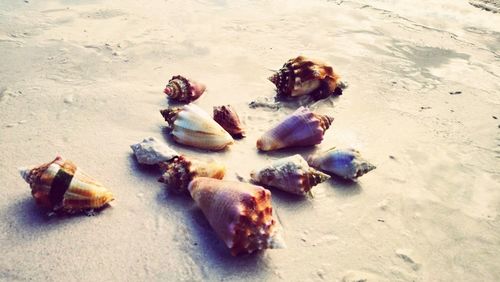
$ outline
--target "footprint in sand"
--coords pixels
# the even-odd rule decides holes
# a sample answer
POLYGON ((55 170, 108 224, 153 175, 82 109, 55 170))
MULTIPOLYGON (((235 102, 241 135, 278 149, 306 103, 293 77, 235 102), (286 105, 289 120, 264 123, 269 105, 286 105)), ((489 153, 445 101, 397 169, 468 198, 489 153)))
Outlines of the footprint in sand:
POLYGON ((80 13, 80 17, 89 19, 93 19, 104 20, 113 18, 121 16, 127 15, 126 13, 120 10, 114 9, 101 9, 97 10, 91 11, 80 13))

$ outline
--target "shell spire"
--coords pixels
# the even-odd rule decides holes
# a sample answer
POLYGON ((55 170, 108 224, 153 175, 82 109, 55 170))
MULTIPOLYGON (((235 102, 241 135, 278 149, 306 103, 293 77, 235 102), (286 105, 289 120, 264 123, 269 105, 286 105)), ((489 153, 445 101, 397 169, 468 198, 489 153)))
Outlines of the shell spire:
POLYGON ((71 162, 64 159, 58 155, 52 162, 47 163, 28 169, 21 169, 20 172, 23 178, 30 186, 33 197, 38 204, 53 211, 60 211, 68 213, 72 213, 96 209, 103 207, 115 198, 104 186, 85 174, 84 172, 71 162))
POLYGON ((245 131, 240 120, 238 115, 234 109, 229 105, 224 106, 215 106, 213 110, 213 119, 235 138, 243 138, 245 135, 245 131))
POLYGON ((312 188, 318 184, 327 180, 331 177, 310 167, 304 159, 299 155, 297 154, 292 156, 280 159, 279 159, 264 167, 251 173, 251 179, 255 182, 267 186, 274 187, 287 192, 299 195, 305 195, 309 193, 312 188))
POLYGON ((313 167, 317 168, 330 174, 342 177, 350 180, 354 180, 363 175, 376 168, 376 166, 365 160, 357 150, 351 149, 332 149, 325 152, 313 155, 308 158, 308 163, 313 167))
POLYGON ((219 180, 211 178, 200 177, 195 179, 190 183, 188 188, 191 195, 198 206, 202 211, 210 224, 217 234, 225 243, 233 255, 249 253, 269 248, 283 248, 284 244, 280 234, 278 225, 273 217, 271 202, 271 193, 265 188, 247 183, 219 180))
POLYGON ((171 99, 176 101, 189 103, 199 98, 204 92, 207 87, 203 84, 189 79, 179 75, 172 77, 169 81, 164 90, 164 93, 171 99))
POLYGON ((234 141, 230 134, 226 131, 217 123, 203 110, 199 107, 193 104, 189 104, 179 108, 171 108, 159 111, 172 129, 171 133, 175 141, 179 143, 203 149, 216 150, 222 150, 227 146, 234 143, 234 141))
POLYGON ((164 183, 172 190, 179 193, 186 191, 189 183, 196 177, 206 177, 218 179, 222 179, 225 174, 225 166, 216 162, 205 162, 194 159, 190 159, 184 156, 178 156, 168 162, 160 163, 160 167, 164 172, 162 176, 157 180, 164 183))
POLYGON ((329 128, 333 118, 325 115, 319 115, 312 112, 308 109, 300 106, 295 112, 288 116, 277 125, 263 134, 257 141, 257 148, 263 151, 270 151, 288 147, 307 146, 319 144, 322 142, 325 131, 329 128))
POLYGON ((332 67, 320 61, 310 59, 303 56, 298 56, 298 57, 291 59, 284 64, 282 68, 275 72, 269 79, 272 83, 276 85, 278 96, 297 97, 297 96, 310 95, 317 100, 325 98, 333 94, 338 86, 340 81, 340 76, 335 72, 334 72, 332 67))

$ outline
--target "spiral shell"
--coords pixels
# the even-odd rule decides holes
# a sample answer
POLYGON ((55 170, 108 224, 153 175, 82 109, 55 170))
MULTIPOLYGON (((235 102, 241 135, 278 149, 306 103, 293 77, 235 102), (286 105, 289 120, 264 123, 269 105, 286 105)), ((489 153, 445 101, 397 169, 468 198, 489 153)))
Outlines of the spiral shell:
POLYGON ((331 149, 331 150, 310 156, 308 160, 309 165, 328 173, 348 179, 353 180, 363 175, 376 168, 375 166, 364 159, 357 150, 351 149, 331 149))
POLYGON ((72 213, 101 208, 114 199, 113 196, 104 186, 88 176, 80 169, 71 162, 63 159, 59 156, 51 162, 31 168, 24 168, 20 169, 20 173, 24 180, 29 183, 32 191, 32 195, 36 202, 43 207, 55 211, 60 211, 68 213, 72 213))
POLYGON ((210 178, 201 177, 195 179, 190 183, 188 188, 192 197, 204 214, 210 224, 217 234, 225 243, 233 255, 245 253, 250 253, 268 248, 280 248, 284 247, 283 241, 278 231, 278 226, 272 215, 271 194, 268 190, 262 187, 246 183, 231 181, 227 181, 210 178))
POLYGON ((292 114, 288 116, 276 126, 265 133, 257 141, 257 148, 263 151, 269 151, 289 147, 315 145, 321 143, 325 132, 330 126, 333 121, 333 116, 315 114, 308 109, 303 107, 301 107, 292 114))
POLYGON ((204 84, 194 81, 179 75, 171 77, 173 78, 169 81, 164 90, 164 93, 169 96, 169 98, 176 101, 189 103, 199 98, 204 92, 206 88, 204 84))
POLYGON ((153 137, 150 137, 145 139, 141 142, 130 146, 134 153, 139 163, 149 165, 154 165, 163 162, 168 161, 179 155, 176 151, 172 149, 165 144, 153 137))
POLYGON ((299 195, 304 195, 308 194, 312 187, 329 179, 329 176, 310 167, 304 159, 299 155, 297 154, 292 156, 276 160, 269 165, 256 171, 251 172, 251 179, 255 182, 267 186, 274 187, 287 192, 299 195))
POLYGON ((277 86, 277 92, 279 96, 288 96, 295 97, 305 95, 310 95, 316 99, 320 99, 325 98, 333 94, 338 85, 340 78, 333 70, 331 66, 319 61, 309 59, 303 56, 298 56, 297 58, 291 59, 283 65, 284 66, 268 79, 277 86))
POLYGON ((170 108, 160 111, 172 130, 171 133, 175 141, 179 143, 199 148, 213 150, 221 150, 234 142, 234 141, 230 134, 227 132, 204 111, 194 104, 189 104, 179 108, 170 108))
POLYGON ((163 175, 159 179, 160 182, 166 183, 169 188, 174 191, 180 193, 186 191, 190 181, 197 177, 206 177, 218 179, 222 179, 225 174, 225 166, 216 162, 205 162, 195 159, 188 158, 184 156, 179 156, 168 162, 160 163, 160 168, 164 171, 163 175))
POLYGON ((213 119, 235 138, 242 138, 245 136, 245 132, 243 128, 242 124, 236 112, 229 104, 225 106, 218 106, 214 107, 213 112, 213 119))

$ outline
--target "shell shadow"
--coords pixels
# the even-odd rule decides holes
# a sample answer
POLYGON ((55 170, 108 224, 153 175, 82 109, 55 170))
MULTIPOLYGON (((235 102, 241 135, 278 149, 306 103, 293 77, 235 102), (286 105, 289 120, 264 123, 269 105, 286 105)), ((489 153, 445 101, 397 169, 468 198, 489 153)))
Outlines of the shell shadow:
POLYGON ((343 196, 353 196, 361 193, 362 192, 362 188, 360 184, 356 181, 349 180, 335 176, 332 176, 327 182, 331 185, 338 195, 343 196))
POLYGON ((142 176, 146 176, 149 178, 153 178, 157 179, 161 174, 161 172, 158 166, 154 165, 150 165, 140 164, 136 159, 134 155, 135 154, 130 154, 128 158, 131 170, 135 173, 137 172, 141 174, 142 176))

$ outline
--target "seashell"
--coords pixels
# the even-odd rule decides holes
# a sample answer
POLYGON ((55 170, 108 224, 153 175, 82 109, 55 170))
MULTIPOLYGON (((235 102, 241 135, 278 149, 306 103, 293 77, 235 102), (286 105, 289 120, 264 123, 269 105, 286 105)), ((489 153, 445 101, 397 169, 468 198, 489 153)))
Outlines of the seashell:
POLYGON ((328 151, 313 155, 308 158, 309 165, 326 172, 332 174, 348 179, 353 180, 363 175, 376 168, 375 166, 364 159, 357 150, 351 149, 330 149, 328 151))
POLYGON ((199 148, 213 150, 219 150, 223 149, 234 142, 233 138, 203 110, 194 104, 189 104, 179 108, 170 108, 160 111, 160 112, 168 123, 172 130, 171 133, 175 141, 179 143, 199 148))
POLYGON ((180 154, 155 138, 154 137, 150 137, 145 139, 141 142, 130 146, 134 153, 139 163, 149 165, 153 165, 173 159, 175 157, 180 155, 180 154))
POLYGON ((270 191, 262 187, 242 182, 219 180, 211 178, 200 177, 194 179, 189 185, 188 189, 192 197, 204 214, 213 229, 231 251, 232 255, 236 255, 244 253, 250 253, 268 248, 285 248, 284 244, 280 234, 278 225, 272 215, 271 196, 270 191))
POLYGON ((242 138, 245 136, 245 132, 240 121, 239 117, 234 109, 229 105, 225 106, 218 106, 214 107, 213 114, 213 119, 235 138, 242 138))
POLYGON ((251 172, 251 178, 254 182, 259 183, 265 186, 269 186, 277 188, 284 191, 299 195, 305 195, 309 193, 312 187, 329 179, 328 175, 311 168, 303 157, 297 154, 292 156, 276 160, 269 165, 257 171, 251 172))
POLYGON ((338 74, 334 72, 332 67, 322 62, 309 59, 303 56, 298 56, 297 58, 291 59, 284 64, 282 68, 272 75, 269 79, 272 83, 276 85, 278 96, 284 96, 295 97, 305 95, 310 95, 316 99, 323 99, 333 94, 338 85, 340 78, 338 74))
POLYGON ((160 163, 160 168, 165 171, 159 179, 160 182, 166 183, 168 187, 174 191, 179 193, 187 190, 188 184, 196 177, 206 177, 218 179, 222 179, 225 174, 225 166, 216 162, 205 162, 195 159, 189 159, 184 156, 179 156, 168 162, 164 163, 160 163))
POLYGON ((257 141, 257 148, 264 151, 268 151, 275 150, 287 147, 316 145, 322 142, 324 133, 330 126, 334 118, 327 115, 315 114, 308 109, 303 107, 301 107, 292 114, 288 116, 276 126, 265 133, 257 141))
POLYGON ((53 211, 60 211, 68 213, 72 213, 101 208, 114 199, 113 195, 104 186, 85 174, 85 173, 71 162, 59 156, 51 162, 31 168, 26 168, 20 169, 20 173, 24 180, 29 183, 32 191, 32 195, 38 204, 53 211))
POLYGON ((176 101, 189 103, 199 98, 204 92, 206 88, 204 84, 191 80, 179 75, 171 77, 173 78, 169 81, 164 90, 164 93, 169 96, 169 98, 176 101))

